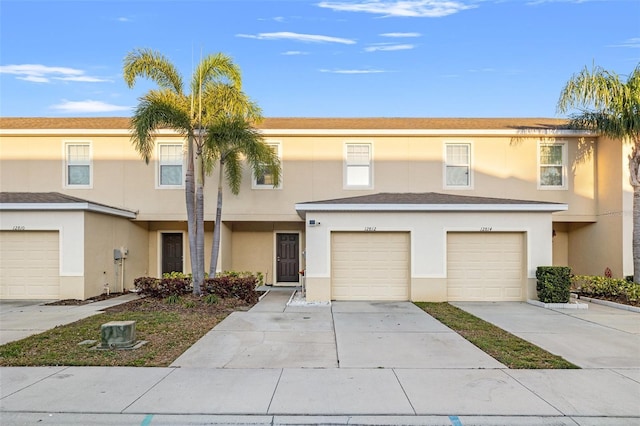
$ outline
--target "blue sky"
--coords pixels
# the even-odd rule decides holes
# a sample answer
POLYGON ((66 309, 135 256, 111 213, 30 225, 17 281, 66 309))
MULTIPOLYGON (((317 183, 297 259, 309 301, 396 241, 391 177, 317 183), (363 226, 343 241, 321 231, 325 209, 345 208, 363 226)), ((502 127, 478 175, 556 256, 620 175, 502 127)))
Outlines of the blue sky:
POLYGON ((626 76, 640 63, 640 1, 634 0, 359 0, 355 1, 285 0, 136 0, 80 0, 70 1, 0 0, 0 116, 129 116, 139 96, 153 85, 143 81, 130 90, 122 81, 122 59, 133 48, 152 48, 168 56, 188 81, 194 63, 203 54, 222 52, 231 56, 242 70, 244 91, 262 107, 265 117, 556 117, 555 106, 561 89, 572 74, 593 63, 626 76))

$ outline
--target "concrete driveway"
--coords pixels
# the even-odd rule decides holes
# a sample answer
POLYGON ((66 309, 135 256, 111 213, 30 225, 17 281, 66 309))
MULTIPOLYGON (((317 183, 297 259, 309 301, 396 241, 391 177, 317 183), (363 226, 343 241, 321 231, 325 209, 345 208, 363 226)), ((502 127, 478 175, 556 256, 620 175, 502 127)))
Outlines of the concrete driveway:
POLYGON ((640 313, 614 308, 593 303, 588 303, 588 309, 546 309, 525 303, 511 302, 453 302, 452 304, 511 333, 520 337, 583 368, 640 368, 640 313))
POLYGON ((331 306, 285 306, 292 292, 276 291, 271 292, 248 312, 234 312, 195 344, 173 363, 173 367, 226 368, 504 368, 504 366, 431 317, 409 302, 333 302, 331 306))

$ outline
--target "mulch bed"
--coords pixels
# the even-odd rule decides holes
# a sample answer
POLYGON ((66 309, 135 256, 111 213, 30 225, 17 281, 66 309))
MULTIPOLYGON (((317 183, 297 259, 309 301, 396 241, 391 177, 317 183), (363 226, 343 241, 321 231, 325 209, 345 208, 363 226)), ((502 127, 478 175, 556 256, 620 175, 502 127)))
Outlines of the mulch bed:
POLYGON ((95 302, 100 301, 106 300, 124 295, 130 292, 126 292, 124 293, 110 293, 108 294, 104 293, 97 296, 92 297, 85 300, 73 299, 66 299, 52 302, 45 304, 48 306, 64 306, 79 305, 83 305, 95 302))

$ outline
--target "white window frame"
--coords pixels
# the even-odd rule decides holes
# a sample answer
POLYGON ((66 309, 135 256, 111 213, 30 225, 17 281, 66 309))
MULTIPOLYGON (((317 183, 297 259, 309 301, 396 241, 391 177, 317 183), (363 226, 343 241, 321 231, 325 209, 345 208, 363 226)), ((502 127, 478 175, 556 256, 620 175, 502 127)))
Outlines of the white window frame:
POLYGON ((569 187, 567 185, 568 177, 568 146, 567 141, 556 141, 552 142, 538 141, 537 148, 537 188, 540 190, 565 190, 569 187), (543 185, 542 182, 541 168, 549 164, 541 164, 541 146, 562 146, 562 164, 556 166, 561 166, 562 185, 543 185))
POLYGON ((469 141, 445 141, 443 145, 443 167, 442 171, 443 175, 443 189, 449 189, 466 190, 473 189, 474 182, 473 169, 473 143, 469 141), (450 185, 447 181, 447 169, 449 166, 464 167, 468 167, 468 183, 465 185, 450 185), (464 146, 468 147, 468 163, 454 163, 449 160, 447 154, 447 146, 464 146))
POLYGON ((93 189, 93 150, 92 141, 84 140, 67 140, 63 142, 63 171, 62 175, 63 179, 63 187, 69 189, 93 189), (89 166, 89 184, 73 184, 69 183, 69 166, 74 165, 89 166), (85 162, 70 162, 69 155, 69 146, 89 146, 89 160, 85 162))
MULTIPOLYGON (((186 158, 184 151, 184 142, 166 141, 161 141, 156 144, 155 178, 156 184, 156 189, 181 189, 185 188, 186 158), (181 184, 177 185, 169 185, 161 183, 161 167, 162 167, 160 151, 162 146, 171 146, 179 146, 182 152, 181 173, 181 184)), ((177 165, 177 163, 167 163, 167 165, 177 165)))
POLYGON ((374 185, 373 179, 374 175, 373 171, 374 163, 374 151, 373 142, 369 141, 352 140, 344 142, 343 150, 343 189, 353 190, 364 189, 372 189, 374 185), (354 167, 354 165, 349 165, 348 160, 348 146, 360 145, 369 147, 369 166, 361 165, 363 167, 368 167, 368 178, 369 182, 368 185, 350 185, 348 181, 348 167, 354 167))
MULTIPOLYGON (((282 169, 281 170, 279 184, 275 186, 270 184, 259 184, 257 181, 257 177, 252 170, 252 189, 262 190, 275 189, 282 189, 283 177, 282 169)), ((268 140, 264 142, 270 146, 275 148, 276 153, 280 162, 282 168, 282 160, 282 145, 281 141, 274 141, 268 140)))

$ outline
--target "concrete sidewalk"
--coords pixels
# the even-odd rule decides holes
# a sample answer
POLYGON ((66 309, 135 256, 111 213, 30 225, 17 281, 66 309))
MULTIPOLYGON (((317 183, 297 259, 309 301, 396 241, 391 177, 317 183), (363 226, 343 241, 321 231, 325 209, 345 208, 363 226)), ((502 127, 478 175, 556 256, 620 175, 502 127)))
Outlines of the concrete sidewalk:
POLYGON ((286 306, 290 293, 273 292, 249 311, 232 314, 168 368, 97 367, 0 367, 0 421, 3 425, 44 424, 166 425, 171 424, 258 424, 265 425, 306 424, 365 425, 403 424, 410 425, 640 425, 640 368, 626 365, 636 355, 634 343, 626 346, 619 341, 635 336, 633 323, 640 315, 623 320, 615 311, 593 309, 590 314, 567 315, 524 304, 470 305, 495 323, 522 329, 526 325, 535 334, 566 327, 588 344, 580 350, 597 351, 600 344, 618 345, 619 351, 607 359, 608 366, 578 370, 509 370, 466 342, 457 340, 451 331, 409 303, 335 303, 331 306, 286 306), (610 330, 610 340, 599 342, 601 326, 610 330), (631 332, 616 330, 631 326, 631 332))
POLYGON ((25 300, 19 301, 4 300, 0 301, 0 345, 46 331, 60 325, 68 324, 87 317, 101 313, 106 308, 139 298, 138 294, 133 293, 82 305, 46 305, 49 301, 29 301, 25 300))

